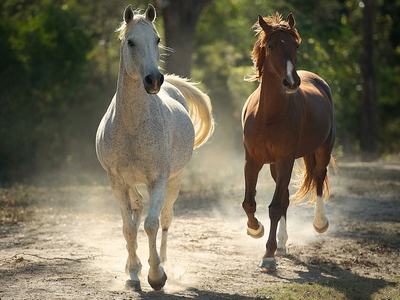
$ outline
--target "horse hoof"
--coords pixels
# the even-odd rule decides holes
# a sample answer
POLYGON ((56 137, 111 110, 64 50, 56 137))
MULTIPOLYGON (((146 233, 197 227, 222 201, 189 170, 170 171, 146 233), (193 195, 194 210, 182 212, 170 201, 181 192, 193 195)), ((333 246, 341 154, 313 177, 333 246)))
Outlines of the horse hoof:
POLYGON ((140 281, 128 280, 127 280, 125 284, 125 288, 130 290, 133 289, 135 291, 141 291, 141 288, 140 281))
POLYGON ((314 222, 313 225, 313 226, 316 232, 320 233, 324 233, 326 230, 327 232, 327 230, 329 226, 329 222, 328 219, 326 225, 321 228, 318 228, 315 224, 314 222))
POLYGON ((148 276, 148 281, 151 287, 156 291, 157 291, 161 290, 164 286, 166 282, 167 278, 165 272, 160 280, 153 280, 149 277, 148 276))
POLYGON ((269 257, 270 258, 265 258, 261 261, 260 266, 261 272, 265 273, 272 272, 276 271, 276 259, 272 257, 273 258, 269 257))
POLYGON ((259 222, 258 221, 259 228, 255 230, 248 227, 247 230, 247 234, 251 236, 251 237, 256 239, 261 238, 264 234, 264 226, 259 222))
POLYGON ((286 252, 286 248, 277 248, 276 255, 278 256, 282 256, 286 255, 287 251, 286 252))

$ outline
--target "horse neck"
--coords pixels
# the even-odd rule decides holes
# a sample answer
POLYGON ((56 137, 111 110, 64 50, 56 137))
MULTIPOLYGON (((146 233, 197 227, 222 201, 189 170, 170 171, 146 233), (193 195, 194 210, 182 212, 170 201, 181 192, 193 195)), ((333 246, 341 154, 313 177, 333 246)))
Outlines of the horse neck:
POLYGON ((117 116, 120 116, 121 120, 125 122, 128 122, 128 126, 131 127, 133 121, 139 122, 142 116, 144 116, 147 111, 147 99, 148 95, 145 90, 142 82, 139 76, 134 78, 127 74, 125 70, 123 60, 121 55, 119 72, 117 85, 116 96, 116 108, 117 116))
POLYGON ((279 117, 280 115, 285 113, 285 110, 288 106, 288 95, 283 92, 282 88, 281 81, 276 75, 269 72, 265 72, 262 78, 259 105, 258 111, 264 115, 273 117, 274 116, 279 117))

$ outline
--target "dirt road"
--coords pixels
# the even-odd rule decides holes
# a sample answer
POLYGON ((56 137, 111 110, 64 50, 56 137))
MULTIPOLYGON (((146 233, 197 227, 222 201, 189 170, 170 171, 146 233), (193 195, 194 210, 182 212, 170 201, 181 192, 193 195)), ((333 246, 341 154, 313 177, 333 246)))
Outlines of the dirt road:
MULTIPOLYGON (((332 180, 332 197, 328 204, 328 215, 331 226, 326 234, 316 234, 312 229, 313 209, 305 206, 290 207, 288 219, 288 255, 279 259, 277 272, 269 274, 260 273, 257 266, 263 253, 267 236, 255 241, 246 235, 246 220, 240 204, 242 196, 242 184, 235 179, 223 188, 215 184, 194 193, 189 188, 190 182, 182 186, 182 192, 175 209, 175 218, 170 230, 168 250, 167 283, 162 292, 153 292, 147 282, 147 238, 142 226, 139 235, 139 253, 143 266, 141 278, 143 291, 138 293, 126 289, 124 268, 127 255, 119 212, 108 188, 89 188, 84 192, 90 195, 83 200, 76 199, 77 206, 73 208, 57 205, 56 199, 54 205, 39 207, 32 221, 0 227, 0 299, 204 299, 254 299, 259 289, 274 285, 282 285, 295 282, 313 282, 335 278, 361 279, 379 287, 384 286, 385 278, 400 277, 400 164, 341 164, 338 178, 332 180)), ((268 206, 273 186, 267 175, 263 175, 259 188, 257 214, 268 230, 268 206)))

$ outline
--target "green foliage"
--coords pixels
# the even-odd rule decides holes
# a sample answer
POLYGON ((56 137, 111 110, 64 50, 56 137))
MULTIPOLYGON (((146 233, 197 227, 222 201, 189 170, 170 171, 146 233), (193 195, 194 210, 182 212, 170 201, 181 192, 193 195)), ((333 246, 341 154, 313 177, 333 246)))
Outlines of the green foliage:
MULTIPOLYGON (((362 34, 361 23, 363 4, 358 1, 339 1, 330 3, 330 8, 321 14, 320 11, 321 7, 316 7, 315 12, 321 15, 328 15, 327 20, 338 20, 330 22, 336 26, 331 26, 322 20, 313 23, 318 25, 313 27, 324 35, 312 31, 312 36, 319 37, 306 40, 306 50, 311 50, 306 57, 303 56, 299 64, 306 62, 307 68, 321 75, 331 86, 335 102, 338 136, 341 144, 345 146, 347 152, 362 150, 357 148, 359 143, 361 110, 361 100, 364 95, 363 85, 364 81, 361 71, 360 62, 362 47, 362 34)), ((381 153, 399 153, 399 140, 398 118, 395 112, 399 107, 399 100, 393 87, 398 85, 400 78, 398 64, 400 57, 391 40, 393 32, 399 31, 400 25, 398 15, 400 3, 395 4, 394 1, 376 2, 376 19, 371 21, 375 23, 374 33, 375 49, 375 72, 378 101, 379 137, 379 149, 381 153), (392 9, 388 10, 391 5, 392 9)), ((304 51, 304 40, 300 52, 304 51)))
POLYGON ((308 283, 295 283, 282 286, 273 286, 257 291, 258 299, 264 299, 260 297, 265 297, 276 300, 281 299, 317 299, 344 299, 396 299, 399 287, 399 280, 396 278, 388 280, 380 279, 374 279, 359 277, 353 275, 351 279, 347 278, 346 280, 338 279, 327 280, 322 282, 308 283))
MULTIPOLYGON (((359 152, 361 116, 361 100, 364 96, 363 84, 364 80, 360 65, 360 58, 362 54, 362 34, 361 24, 363 3, 355 0, 340 0, 324 2, 316 0, 256 1, 236 0, 238 1, 216 0, 213 5, 204 13, 198 26, 194 76, 202 79, 209 89, 211 98, 217 108, 217 112, 232 114, 238 123, 238 112, 255 85, 236 80, 232 81, 230 74, 239 75, 240 68, 251 67, 250 52, 255 41, 254 34, 250 28, 257 19, 258 12, 264 16, 272 14, 277 11, 285 17, 289 12, 293 12, 300 35, 303 39, 299 49, 298 69, 305 69, 316 73, 326 80, 331 87, 335 105, 338 142, 339 146, 344 147, 345 153, 359 152), (248 93, 230 94, 232 90, 242 90, 248 93), (248 92, 248 85, 252 85, 248 92)), ((400 53, 399 39, 394 37, 400 30, 400 2, 391 0, 376 2, 376 19, 371 21, 376 23, 374 31, 375 49, 375 66, 379 113, 379 153, 391 153, 400 151, 400 127, 398 115, 400 100, 394 87, 398 86, 400 78, 399 67, 400 53)), ((246 76, 249 72, 242 72, 240 78, 246 76)))
MULTIPOLYGON (((121 1, 99 3, 88 0, 81 1, 69 0, 54 1, 48 0, 21 1, 15 0, 7 0, 0 3, 0 53, 4 59, 0 60, 0 137, 3 143, 0 149, 0 181, 26 180, 40 174, 54 181, 54 171, 63 168, 73 174, 85 172, 85 174, 99 166, 94 151, 94 137, 97 126, 114 92, 118 67, 119 51, 117 36, 114 31, 120 20, 125 3, 121 1)), ((69 180, 80 181, 74 174, 69 180)))
MULTIPOLYGON (((32 162, 39 158, 53 163, 60 159, 58 154, 62 153, 64 139, 62 135, 63 125, 60 121, 64 118, 86 78, 86 56, 91 47, 90 36, 79 23, 79 14, 71 8, 47 1, 38 1, 34 4, 28 5, 24 2, 10 1, 3 4, 0 28, 1 37, 0 52, 11 59, 5 67, 0 69, 0 76, 5 79, 1 84, 0 100, 2 108, 0 112, 0 132, 2 139, 5 143, 0 152, 0 159, 6 172, 9 167, 17 168, 22 167, 24 163, 31 164, 31 170, 36 166, 32 162)), ((1 174, 4 178, 10 174, 1 174)))
MULTIPOLYGON (((115 90, 119 59, 119 44, 115 30, 121 20, 123 10, 127 3, 121 0, 114 1, 68 0, 5 0, 0 3, 0 136, 2 143, 0 150, 0 180, 21 180, 44 170, 53 171, 62 167, 75 174, 84 171, 84 179, 73 179, 89 181, 93 170, 102 172, 97 162, 94 150, 94 138, 97 126, 115 90)), ((298 69, 306 69, 315 72, 325 79, 331 87, 335 102, 338 142, 343 147, 345 154, 359 150, 361 100, 364 94, 360 61, 362 36, 361 23, 363 3, 355 0, 320 1, 316 0, 256 0, 214 0, 201 15, 198 22, 192 76, 210 96, 213 102, 217 125, 214 142, 222 147, 242 151, 241 140, 240 115, 242 106, 257 84, 244 81, 245 76, 253 74, 250 53, 256 38, 251 27, 257 20, 257 13, 267 16, 278 11, 284 16, 293 11, 302 40, 299 50, 298 69), (230 142, 222 142, 222 137, 229 137, 230 142)), ((376 1, 376 17, 374 21, 375 52, 374 56, 379 110, 379 149, 382 154, 398 153, 400 149, 400 99, 396 93, 400 82, 400 4, 398 0, 376 1)), ((158 9, 158 30, 163 33, 162 12, 158 9)), ((148 2, 139 0, 133 5, 144 10, 148 2)))

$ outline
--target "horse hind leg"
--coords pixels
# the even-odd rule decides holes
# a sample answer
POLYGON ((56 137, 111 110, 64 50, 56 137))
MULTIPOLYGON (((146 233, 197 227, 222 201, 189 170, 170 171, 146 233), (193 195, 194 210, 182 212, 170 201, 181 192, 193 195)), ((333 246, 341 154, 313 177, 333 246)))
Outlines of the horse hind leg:
POLYGON ((329 221, 327 217, 326 216, 326 210, 324 202, 323 197, 321 197, 317 196, 316 202, 314 210, 314 217, 313 226, 316 232, 321 233, 322 233, 326 232, 329 227, 329 221))
POLYGON ((172 222, 173 216, 173 206, 178 196, 180 187, 180 174, 168 180, 166 199, 162 210, 161 211, 161 224, 162 234, 160 250, 160 254, 161 264, 165 264, 167 260, 167 246, 168 234, 169 228, 172 222))
POLYGON ((328 154, 325 153, 321 155, 323 157, 319 159, 317 151, 316 156, 316 165, 314 171, 314 176, 316 192, 316 198, 314 212, 314 217, 313 226, 317 233, 323 233, 328 230, 329 225, 329 221, 326 215, 326 209, 325 205, 324 200, 329 197, 329 184, 327 172, 327 167, 329 163, 331 158, 330 153, 328 154))

